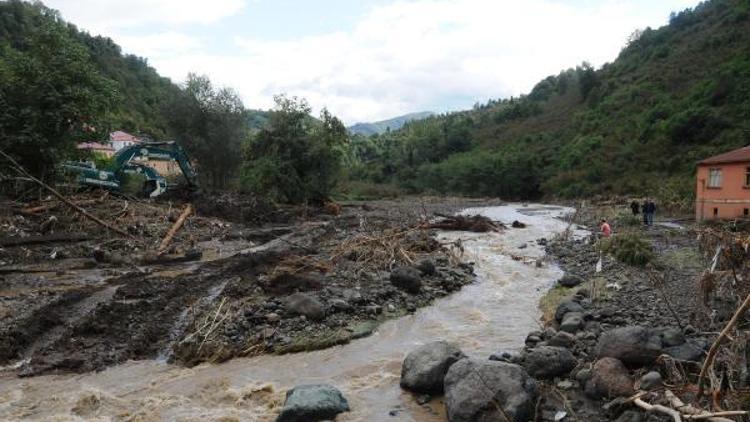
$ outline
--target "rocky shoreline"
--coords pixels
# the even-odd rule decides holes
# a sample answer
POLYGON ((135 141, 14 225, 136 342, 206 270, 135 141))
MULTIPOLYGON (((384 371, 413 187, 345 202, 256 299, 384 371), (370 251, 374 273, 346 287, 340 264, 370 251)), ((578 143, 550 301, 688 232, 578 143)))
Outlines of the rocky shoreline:
POLYGON ((419 394, 443 394, 448 417, 451 422, 508 420, 513 421, 613 421, 625 422, 671 420, 669 416, 644 410, 633 405, 632 397, 637 392, 662 391, 667 378, 679 376, 670 371, 677 367, 696 369, 716 334, 702 331, 698 327, 704 327, 697 297, 699 279, 705 263, 697 248, 693 232, 678 226, 653 226, 637 230, 654 247, 656 262, 646 268, 624 264, 605 254, 600 255, 594 236, 582 239, 558 238, 546 244, 546 252, 566 273, 548 295, 553 298, 546 302, 548 320, 543 330, 529 332, 522 351, 499 351, 486 360, 466 358, 458 345, 439 342, 425 345, 409 354, 402 367, 401 387, 419 394), (602 272, 596 272, 597 262, 602 256, 602 272))

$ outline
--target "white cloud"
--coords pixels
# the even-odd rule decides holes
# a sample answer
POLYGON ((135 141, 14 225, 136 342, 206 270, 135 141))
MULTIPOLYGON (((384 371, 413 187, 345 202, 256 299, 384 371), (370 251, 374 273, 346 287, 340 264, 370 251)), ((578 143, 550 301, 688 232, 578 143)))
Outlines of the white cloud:
POLYGON ((174 25, 195 23, 200 24, 209 24, 237 13, 245 7, 247 0, 212 0, 208 2, 204 0, 52 0, 45 0, 45 4, 51 8, 61 10, 65 19, 93 32, 105 35, 109 32, 117 29, 128 28, 158 24, 174 25))
MULTIPOLYGON (((285 41, 268 41, 239 37, 232 40, 237 49, 228 53, 215 53, 187 35, 164 31, 149 37, 126 36, 113 38, 123 44, 126 51, 146 56, 160 72, 179 81, 190 71, 208 74, 218 84, 237 88, 249 108, 269 108, 272 104, 272 95, 281 92, 306 97, 315 108, 326 107, 349 123, 386 118, 403 113, 422 110, 443 111, 448 107, 468 107, 475 101, 521 94, 529 91, 540 79, 586 60, 598 66, 614 59, 634 29, 664 23, 669 11, 694 5, 697 0, 665 0, 662 7, 649 7, 626 0, 608 0, 570 3, 556 0, 415 0, 395 2, 372 10, 349 30, 285 41)), ((198 16, 201 2, 169 0, 170 6, 158 10, 183 9, 180 15, 165 17, 166 13, 147 11, 142 14, 167 22, 188 21, 203 22, 217 19, 243 6, 239 0, 213 0, 210 11, 198 16)), ((123 14, 123 25, 137 17, 135 12, 123 14)), ((127 10, 140 9, 137 5, 128 4, 127 10)), ((82 3, 100 3, 89 0, 82 3)))

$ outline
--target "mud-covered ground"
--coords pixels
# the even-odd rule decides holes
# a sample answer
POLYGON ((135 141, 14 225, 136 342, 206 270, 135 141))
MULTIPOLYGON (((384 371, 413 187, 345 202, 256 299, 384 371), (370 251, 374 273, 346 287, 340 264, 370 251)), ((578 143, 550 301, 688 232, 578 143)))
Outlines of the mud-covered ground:
POLYGON ((163 255, 155 253, 160 242, 186 205, 180 202, 130 200, 98 195, 72 198, 98 217, 132 234, 130 238, 119 237, 51 201, 21 204, 6 200, 0 208, 0 286, 0 367, 23 376, 52 372, 97 370, 131 359, 164 359, 190 365, 205 361, 221 361, 238 356, 301 351, 338 344, 369 334, 380 321, 413 311, 473 280, 471 264, 461 263, 454 252, 461 245, 444 245, 435 240, 434 231, 417 227, 420 221, 438 214, 488 202, 444 199, 417 199, 342 204, 332 209, 274 208, 249 198, 203 197, 192 200, 198 214, 191 216, 163 255), (54 205, 38 212, 31 208, 54 205))

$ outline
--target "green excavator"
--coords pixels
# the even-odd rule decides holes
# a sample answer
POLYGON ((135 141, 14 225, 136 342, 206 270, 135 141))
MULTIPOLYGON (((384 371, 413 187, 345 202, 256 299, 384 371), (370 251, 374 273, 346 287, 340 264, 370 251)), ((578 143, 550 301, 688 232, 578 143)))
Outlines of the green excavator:
POLYGON ((193 189, 197 188, 197 175, 186 152, 175 142, 145 142, 124 147, 113 156, 113 165, 107 169, 98 169, 93 163, 72 161, 62 164, 65 172, 75 175, 80 186, 96 187, 114 191, 122 191, 124 175, 129 174, 139 174, 146 178, 143 187, 143 195, 147 197, 156 197, 166 192, 169 187, 167 180, 154 169, 137 160, 141 158, 150 160, 171 161, 176 161, 186 180, 188 188, 193 189))

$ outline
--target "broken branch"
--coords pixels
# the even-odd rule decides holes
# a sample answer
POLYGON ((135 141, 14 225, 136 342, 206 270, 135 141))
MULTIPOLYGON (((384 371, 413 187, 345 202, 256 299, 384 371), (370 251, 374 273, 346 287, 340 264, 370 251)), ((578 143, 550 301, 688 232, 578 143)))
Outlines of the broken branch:
POLYGON ((89 213, 79 206, 71 202, 55 189, 33 176, 14 159, 3 151, 0 149, 0 154, 9 161, 11 162, 15 170, 49 192, 54 196, 69 206, 78 213, 113 232, 114 232, 125 237, 132 238, 130 234, 107 223, 95 216, 89 213))
POLYGON ((712 367, 715 358, 721 344, 726 337, 728 337, 729 333, 750 308, 750 293, 737 310, 721 332, 710 348, 698 378, 698 398, 702 397, 704 393, 704 384, 707 371, 712 367))

